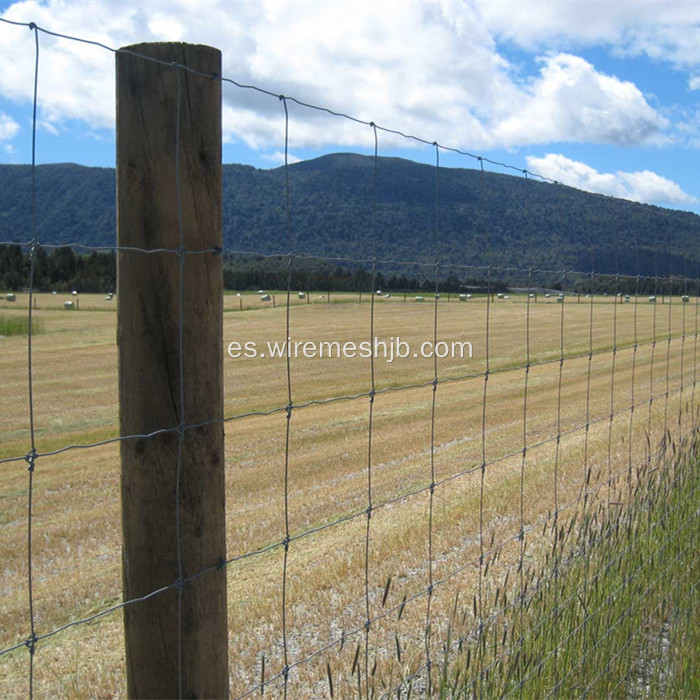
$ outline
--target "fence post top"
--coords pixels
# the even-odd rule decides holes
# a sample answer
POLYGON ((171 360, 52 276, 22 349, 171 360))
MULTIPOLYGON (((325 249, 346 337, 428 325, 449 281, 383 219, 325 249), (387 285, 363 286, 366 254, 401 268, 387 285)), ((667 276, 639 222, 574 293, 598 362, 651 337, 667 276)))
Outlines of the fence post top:
POLYGON ((117 60, 122 56, 132 56, 136 58, 141 58, 167 64, 178 64, 199 70, 205 70, 201 63, 216 65, 215 71, 217 75, 220 70, 222 53, 220 49, 212 46, 182 42, 144 42, 120 47, 116 53, 117 60))
POLYGON ((194 50, 211 51, 215 51, 221 53, 220 49, 207 45, 184 42, 142 42, 120 47, 117 51, 124 52, 128 51, 139 52, 165 50, 169 50, 182 47, 194 50))

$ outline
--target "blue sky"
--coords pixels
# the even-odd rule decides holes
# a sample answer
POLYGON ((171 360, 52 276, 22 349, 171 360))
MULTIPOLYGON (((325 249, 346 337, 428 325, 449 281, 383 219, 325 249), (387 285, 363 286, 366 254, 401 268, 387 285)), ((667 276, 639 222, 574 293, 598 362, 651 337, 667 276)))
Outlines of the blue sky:
MULTIPOLYGON (((700 212, 700 182, 697 177, 700 142, 700 2, 610 2, 549 0, 438 2, 224 2, 38 1, 0 2, 0 16, 117 47, 145 41, 183 41, 208 44, 222 49, 225 76, 444 144, 533 171, 573 186, 618 197, 700 212)), ((114 166, 114 56, 106 50, 41 35, 37 161, 114 166)), ((26 163, 30 160, 34 37, 28 29, 0 23, 0 163, 26 163)), ((268 169, 282 163, 284 121, 280 101, 228 87, 224 91, 224 162, 241 162, 268 169)), ((372 152, 372 129, 291 106, 290 158, 305 159, 336 151, 372 152)), ((434 151, 380 133, 379 152, 434 163, 434 151)), ((441 165, 476 168, 472 159, 442 154, 441 165)))

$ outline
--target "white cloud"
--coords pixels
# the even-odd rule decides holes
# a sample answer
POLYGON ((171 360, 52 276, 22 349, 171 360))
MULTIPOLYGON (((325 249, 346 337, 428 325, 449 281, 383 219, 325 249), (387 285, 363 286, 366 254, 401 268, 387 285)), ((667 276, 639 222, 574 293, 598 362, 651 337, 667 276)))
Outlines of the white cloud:
MULTIPOLYGON (((429 2, 223 2, 151 2, 95 0, 89 3, 27 0, 13 4, 3 16, 118 47, 144 41, 180 40, 217 46, 223 50, 225 76, 255 85, 426 138, 469 149, 508 147, 555 141, 591 141, 619 144, 659 142, 668 124, 633 84, 601 73, 581 58, 563 53, 544 56, 539 76, 526 82, 498 51, 493 34, 500 26, 481 3, 429 2)), ((102 49, 41 34, 39 101, 41 120, 58 128, 65 119, 80 119, 91 129, 114 127, 114 55, 102 49)), ((256 149, 279 149, 284 134, 283 105, 276 99, 251 91, 224 86, 224 139, 244 142, 256 149)), ((289 103, 291 147, 341 145, 372 146, 372 129, 289 103)), ((26 104, 31 98, 33 84, 34 36, 27 29, 1 25, 0 95, 26 104)), ((561 11, 550 8, 544 16, 553 32, 563 20, 561 11)), ((507 6, 514 22, 526 3, 492 3, 507 6)), ((396 145, 400 138, 380 133, 380 148, 396 145)))
MULTIPOLYGON (((275 151, 274 153, 264 154, 262 156, 263 159, 271 162, 277 165, 283 165, 285 162, 285 155, 283 151, 275 151)), ((298 157, 291 153, 287 153, 287 162, 291 164, 300 162, 302 159, 298 157)))
POLYGON ((17 133, 19 132, 20 128, 19 124, 10 116, 0 111, 0 141, 8 141, 14 138, 17 133))
POLYGON ((511 42, 530 51, 556 48, 569 50, 577 46, 606 45, 621 55, 646 55, 655 60, 670 61, 680 66, 700 65, 700 3, 686 0, 661 0, 606 2, 592 2, 588 0, 568 0, 564 2, 553 2, 549 0, 529 0, 525 2, 494 2, 490 0, 472 0, 472 4, 479 18, 493 35, 503 41, 511 42))
POLYGON ((59 131, 51 120, 47 120, 37 119, 37 128, 45 131, 49 133, 54 136, 59 136, 59 131))
MULTIPOLYGON (((566 2, 552 2, 548 0, 530 0, 526 2, 494 2, 490 0, 474 0, 473 4, 480 18, 489 29, 502 40, 510 41, 528 50, 537 51, 542 47, 564 42, 568 43, 575 42, 583 44, 619 40, 626 26, 641 15, 642 9, 633 7, 638 3, 625 2, 607 3, 591 2, 587 0, 570 0, 566 2)), ((656 3, 644 3, 648 6, 656 3)))
POLYGON ((689 79, 688 84, 688 88, 693 91, 698 90, 700 90, 700 76, 694 76, 689 79))
POLYGON ((584 163, 570 159, 560 154, 548 154, 541 158, 528 156, 527 161, 529 170, 572 187, 620 198, 651 204, 684 205, 696 204, 699 200, 685 192, 675 182, 648 170, 632 172, 618 171, 614 173, 602 173, 584 163))
POLYGON ((663 130, 668 124, 667 120, 652 108, 634 84, 599 72, 588 62, 581 58, 567 54, 557 54, 544 58, 540 76, 529 89, 514 114, 503 119, 495 128, 496 140, 506 144, 543 143, 559 141, 608 143, 622 146, 659 141, 663 130))

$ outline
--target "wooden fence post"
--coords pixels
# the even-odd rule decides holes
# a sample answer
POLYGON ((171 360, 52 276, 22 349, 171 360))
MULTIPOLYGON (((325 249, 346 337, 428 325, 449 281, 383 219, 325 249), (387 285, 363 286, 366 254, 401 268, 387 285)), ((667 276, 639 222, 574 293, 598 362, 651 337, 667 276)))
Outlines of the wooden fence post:
POLYGON ((191 255, 184 252, 221 248, 221 81, 188 73, 183 66, 208 74, 220 75, 221 55, 217 49, 178 43, 150 43, 126 47, 116 54, 117 102, 117 246, 169 250, 150 254, 124 249, 118 251, 118 293, 119 407, 121 436, 144 435, 165 428, 169 431, 147 438, 127 438, 121 441, 124 600, 129 602, 169 586, 166 591, 124 607, 128 696, 133 697, 226 697, 228 693, 228 648, 225 568, 215 568, 226 559, 223 419, 223 289, 222 256, 211 252, 191 255), (180 237, 176 165, 179 91, 179 154, 182 242, 180 237), (212 570, 185 584, 187 578, 214 566, 212 570), (127 51, 157 59, 160 63, 135 56, 127 51))

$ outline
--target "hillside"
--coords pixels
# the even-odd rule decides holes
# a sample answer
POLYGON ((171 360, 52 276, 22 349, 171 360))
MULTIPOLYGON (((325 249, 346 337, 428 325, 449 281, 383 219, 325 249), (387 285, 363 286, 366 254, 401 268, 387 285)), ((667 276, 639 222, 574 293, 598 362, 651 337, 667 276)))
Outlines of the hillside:
MULTIPOLYGON (((435 237, 435 168, 396 158, 379 158, 377 172, 377 256, 384 259, 434 261, 437 255, 443 262, 590 271, 592 257, 595 272, 653 275, 684 274, 696 276, 700 257, 700 216, 601 196, 525 178, 466 169, 441 168, 439 194, 440 236, 435 237)), ((336 154, 290 165, 291 224, 294 247, 297 253, 339 257, 371 257, 374 248, 373 233, 374 159, 353 154, 336 154)), ((114 170, 66 164, 39 165, 36 173, 39 239, 45 243, 78 242, 93 245, 115 245, 114 170)), ((224 165, 224 245, 229 250, 286 253, 289 249, 286 226, 284 169, 260 170, 244 165, 224 165)), ((0 165, 0 241, 28 240, 31 236, 30 166, 0 165)))

